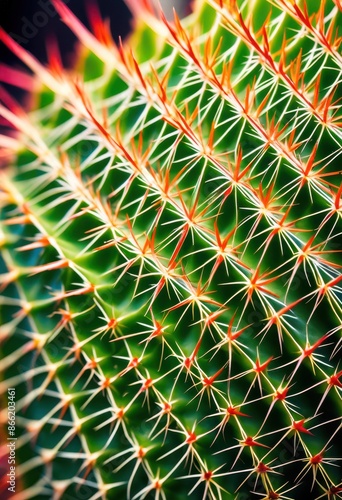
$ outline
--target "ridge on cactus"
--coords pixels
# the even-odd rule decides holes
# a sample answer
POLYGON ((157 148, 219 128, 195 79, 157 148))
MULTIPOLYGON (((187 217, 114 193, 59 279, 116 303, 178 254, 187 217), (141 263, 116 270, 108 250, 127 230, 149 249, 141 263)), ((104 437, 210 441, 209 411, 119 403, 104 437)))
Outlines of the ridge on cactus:
POLYGON ((2 495, 15 500, 126 499, 328 499, 341 499, 341 358, 342 292, 341 255, 342 66, 341 45, 342 6, 340 0, 195 0, 188 18, 170 20, 148 0, 126 0, 136 19, 130 38, 117 45, 95 5, 90 10, 89 31, 61 0, 52 0, 60 17, 80 39, 79 59, 72 69, 63 68, 57 45, 48 47, 49 61, 45 66, 1 29, 0 38, 28 68, 1 67, 0 80, 26 90, 30 104, 23 106, 1 87, 0 113, 7 129, 0 137, 2 166, 0 187, 1 223, 0 298, 2 467, 2 495), (15 469, 10 469, 10 442, 15 456, 15 469))

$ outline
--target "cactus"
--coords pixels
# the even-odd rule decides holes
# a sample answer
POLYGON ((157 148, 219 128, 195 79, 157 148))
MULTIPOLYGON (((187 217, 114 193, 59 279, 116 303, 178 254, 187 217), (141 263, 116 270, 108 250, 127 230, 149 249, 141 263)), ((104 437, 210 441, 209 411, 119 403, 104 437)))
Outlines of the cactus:
POLYGON ((56 45, 49 45, 49 62, 44 66, 2 30, 0 38, 31 70, 2 67, 2 80, 28 91, 30 99, 24 108, 2 88, 0 111, 8 127, 0 139, 2 149, 1 194, 1 382, 3 435, 9 437, 2 449, 5 473, 3 487, 13 500, 40 499, 224 499, 341 499, 339 443, 341 422, 341 267, 339 263, 341 230, 341 55, 340 50, 341 0, 196 0, 188 18, 169 20, 150 1, 126 0, 135 17, 133 32, 125 42, 114 44, 107 24, 93 5, 90 10, 91 30, 87 29, 61 0, 52 1, 61 18, 76 34, 81 42, 74 68, 64 69, 56 45), (9 469, 9 454, 15 458, 15 469, 9 469))

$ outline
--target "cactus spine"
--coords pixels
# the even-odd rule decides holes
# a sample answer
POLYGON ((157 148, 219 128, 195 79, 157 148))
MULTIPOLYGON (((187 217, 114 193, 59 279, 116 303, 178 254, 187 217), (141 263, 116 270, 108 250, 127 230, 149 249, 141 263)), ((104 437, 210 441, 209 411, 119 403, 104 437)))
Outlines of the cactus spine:
MULTIPOLYGON (((0 112, 9 125, 9 133, 0 137, 4 167, 1 176, 1 392, 4 402, 14 387, 16 402, 16 491, 11 499, 182 499, 266 499, 341 499, 338 441, 341 424, 341 267, 339 263, 341 230, 341 54, 340 50, 341 0, 254 0, 197 0, 188 19, 170 21, 147 1, 126 0, 135 16, 135 30, 128 41, 117 46, 95 7, 91 11, 89 32, 61 0, 52 0, 60 16, 76 33, 83 47, 74 70, 63 69, 56 46, 50 49, 48 66, 44 66, 1 30, 0 38, 32 71, 4 69, 2 79, 31 89, 32 105, 28 111, 1 89, 0 112)), ((0 415, 6 433, 9 412, 6 406, 0 415)), ((8 447, 2 447, 6 465, 8 447)))

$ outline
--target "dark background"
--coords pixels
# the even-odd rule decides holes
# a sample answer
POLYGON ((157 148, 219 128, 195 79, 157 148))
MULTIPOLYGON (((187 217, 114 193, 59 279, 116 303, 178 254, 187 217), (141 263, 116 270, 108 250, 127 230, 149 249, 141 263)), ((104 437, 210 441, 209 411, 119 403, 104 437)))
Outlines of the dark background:
MULTIPOLYGON (((68 27, 63 24, 54 9, 50 0, 0 0, 0 24, 5 31, 10 34, 13 38, 41 61, 46 61, 46 39, 52 34, 57 38, 65 65, 70 63, 71 57, 76 39, 68 27)), ((130 12, 122 0, 96 0, 103 17, 109 18, 113 36, 116 41, 120 35, 123 39, 130 32, 131 19, 130 12)), ((86 5, 92 0, 64 0, 68 6, 86 26, 89 26, 86 5)), ((0 41, 0 61, 13 65, 20 63, 0 41)))

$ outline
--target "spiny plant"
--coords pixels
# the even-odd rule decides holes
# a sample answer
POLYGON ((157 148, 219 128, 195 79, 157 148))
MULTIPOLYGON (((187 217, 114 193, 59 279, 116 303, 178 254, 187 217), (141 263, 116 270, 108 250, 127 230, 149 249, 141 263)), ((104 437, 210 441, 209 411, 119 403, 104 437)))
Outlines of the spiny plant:
MULTIPOLYGON (((16 491, 12 500, 39 499, 212 499, 341 499, 339 443, 341 423, 341 263, 341 92, 342 58, 340 50, 341 0, 197 0, 189 17, 181 21, 175 12, 172 22, 148 1, 126 0, 136 19, 133 33, 125 43, 114 44, 108 25, 93 5, 90 10, 90 32, 61 0, 52 1, 61 18, 77 34, 82 46, 73 70, 63 68, 57 45, 48 45, 49 62, 44 66, 2 30, 0 38, 32 71, 1 66, 3 80, 29 91, 30 100, 25 109, 2 88, 0 110, 9 131, 0 138, 4 167, 1 174, 1 391, 5 406, 9 388, 16 388, 16 491)), ((6 432, 8 414, 5 407, 0 416, 6 432)))

